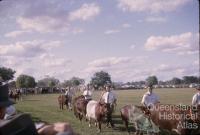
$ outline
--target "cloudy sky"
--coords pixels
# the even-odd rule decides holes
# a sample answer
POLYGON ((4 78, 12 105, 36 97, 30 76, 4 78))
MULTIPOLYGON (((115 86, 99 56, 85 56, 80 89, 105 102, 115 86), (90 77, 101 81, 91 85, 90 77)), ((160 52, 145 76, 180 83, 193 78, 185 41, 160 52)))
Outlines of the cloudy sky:
POLYGON ((187 75, 198 75, 199 62, 198 55, 198 4, 197 0, 100 0, 7 0, 2 0, 0 4, 0 65, 12 68, 17 71, 16 76, 20 74, 28 74, 34 76, 37 80, 42 78, 46 75, 53 76, 61 80, 69 79, 73 76, 77 76, 89 80, 96 71, 104 70, 110 73, 113 81, 133 81, 142 80, 151 75, 156 75, 159 80, 166 80, 175 77, 181 77, 187 75))

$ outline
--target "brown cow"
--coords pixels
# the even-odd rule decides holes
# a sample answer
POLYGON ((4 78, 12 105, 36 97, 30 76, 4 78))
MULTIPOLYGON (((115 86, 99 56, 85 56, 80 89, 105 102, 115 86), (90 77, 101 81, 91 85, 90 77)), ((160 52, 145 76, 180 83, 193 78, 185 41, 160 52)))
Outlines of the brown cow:
POLYGON ((65 95, 59 95, 58 98, 59 107, 62 111, 64 108, 63 107, 66 101, 65 95))
POLYGON ((88 101, 88 99, 87 101, 83 95, 80 96, 75 98, 73 104, 74 111, 74 115, 78 118, 79 118, 80 121, 82 121, 82 118, 86 116, 86 108, 88 101))
POLYGON ((130 132, 128 126, 129 122, 133 123, 135 127, 136 131, 137 132, 134 134, 139 134, 143 132, 139 130, 141 130, 141 123, 142 125, 141 119, 142 121, 146 119, 148 120, 149 112, 147 108, 142 106, 131 105, 127 105, 123 107, 120 111, 122 120, 125 124, 126 129, 129 133, 130 132))
POLYGON ((94 120, 95 121, 95 125, 98 126, 98 132, 101 132, 101 124, 103 120, 103 119, 107 113, 108 112, 107 105, 104 103, 99 102, 92 100, 90 101, 89 101, 86 108, 86 112, 87 112, 86 116, 89 121, 89 128, 91 125, 91 120, 94 120))
POLYGON ((199 123, 195 122, 198 118, 198 116, 194 114, 191 113, 191 106, 182 105, 170 105, 164 104, 166 105, 161 104, 157 104, 152 108, 150 110, 150 117, 154 124, 158 126, 159 128, 169 130, 167 131, 174 132, 174 130, 176 134, 183 135, 190 135, 192 131, 198 129, 198 124, 199 123))

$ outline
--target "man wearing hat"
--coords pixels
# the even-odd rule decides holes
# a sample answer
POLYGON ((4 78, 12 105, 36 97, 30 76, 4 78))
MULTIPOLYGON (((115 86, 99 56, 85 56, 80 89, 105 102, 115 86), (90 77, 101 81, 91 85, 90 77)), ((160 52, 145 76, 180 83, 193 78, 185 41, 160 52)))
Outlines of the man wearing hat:
POLYGON ((142 105, 146 106, 147 107, 153 107, 155 104, 160 103, 159 98, 154 92, 153 94, 153 87, 151 84, 149 87, 148 85, 147 92, 143 95, 142 102, 141 100, 142 105))
POLYGON ((83 93, 83 95, 87 101, 91 100, 92 98, 92 92, 90 90, 90 85, 88 83, 87 88, 86 87, 83 93))
POLYGON ((14 104, 14 102, 10 100, 9 101, 8 89, 8 85, 6 84, 4 85, 0 85, 0 119, 4 119, 6 116, 6 118, 14 114, 15 114, 16 111, 15 108, 11 105, 14 104))
POLYGON ((196 88, 197 92, 193 97, 192 100, 192 105, 195 106, 200 105, 200 86, 199 86, 196 88))
POLYGON ((113 129, 114 128, 114 124, 112 120, 112 114, 114 106, 114 104, 116 101, 117 100, 115 94, 111 91, 111 87, 110 85, 106 85, 105 89, 106 91, 107 92, 103 93, 100 99, 100 101, 102 101, 107 104, 108 111, 107 116, 107 126, 109 126, 109 123, 113 129))

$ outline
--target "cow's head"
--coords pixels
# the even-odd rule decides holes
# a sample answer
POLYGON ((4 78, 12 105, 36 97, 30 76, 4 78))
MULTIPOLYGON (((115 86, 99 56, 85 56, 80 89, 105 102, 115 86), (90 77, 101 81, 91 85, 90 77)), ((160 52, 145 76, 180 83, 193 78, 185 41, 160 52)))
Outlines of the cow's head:
POLYGON ((99 107, 100 105, 99 109, 100 113, 104 115, 104 114, 108 113, 108 108, 106 103, 100 102, 99 103, 99 107))
POLYGON ((151 113, 149 108, 145 106, 138 106, 141 110, 146 116, 150 116, 151 113))

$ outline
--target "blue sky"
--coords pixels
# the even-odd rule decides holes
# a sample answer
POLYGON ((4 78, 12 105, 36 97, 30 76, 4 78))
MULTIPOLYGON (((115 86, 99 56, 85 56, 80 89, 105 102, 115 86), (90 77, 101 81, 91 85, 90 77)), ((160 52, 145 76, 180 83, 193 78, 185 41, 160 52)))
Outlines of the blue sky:
POLYGON ((16 76, 20 74, 28 74, 33 76, 37 79, 40 79, 47 75, 56 77, 62 81, 70 78, 76 76, 83 78, 89 81, 92 75, 96 72, 102 70, 109 72, 113 81, 134 81, 143 80, 152 75, 156 75, 159 80, 167 80, 173 77, 181 77, 187 75, 198 75, 199 62, 198 55, 198 31, 199 27, 198 20, 198 0, 170 0, 166 1, 160 0, 103 0, 99 1, 91 0, 33 0, 5 0, 0 3, 0 30, 0 65, 12 68, 17 71, 16 76))

